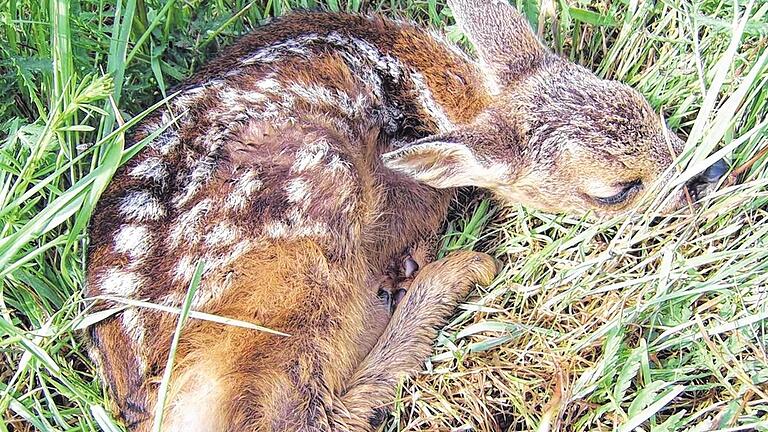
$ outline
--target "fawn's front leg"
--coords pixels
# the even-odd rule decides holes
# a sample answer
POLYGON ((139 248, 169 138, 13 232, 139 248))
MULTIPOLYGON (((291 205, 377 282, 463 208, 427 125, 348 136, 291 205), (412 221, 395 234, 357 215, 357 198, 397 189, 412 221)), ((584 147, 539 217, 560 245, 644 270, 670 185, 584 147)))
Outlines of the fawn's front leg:
POLYGON ((486 254, 471 252, 456 252, 441 260, 430 264, 421 269, 395 311, 383 334, 349 381, 343 393, 335 395, 330 419, 332 430, 359 432, 373 430, 381 424, 389 410, 387 406, 395 396, 396 385, 404 377, 419 370, 423 362, 432 351, 433 343, 438 331, 449 319, 458 303, 475 284, 490 284, 497 271, 494 259, 486 254))

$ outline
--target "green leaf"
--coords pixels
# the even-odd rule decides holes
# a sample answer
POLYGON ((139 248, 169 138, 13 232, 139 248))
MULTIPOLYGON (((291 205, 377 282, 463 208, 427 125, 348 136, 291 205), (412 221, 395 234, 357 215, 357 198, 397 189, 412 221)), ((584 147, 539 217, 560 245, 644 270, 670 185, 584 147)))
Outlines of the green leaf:
POLYGON ((640 368, 642 359, 647 356, 647 347, 643 344, 642 344, 631 351, 620 371, 614 385, 613 396, 615 401, 620 402, 624 400, 627 391, 640 368))
POLYGON ((597 26, 617 27, 617 24, 613 18, 609 16, 598 14, 598 13, 583 9, 574 7, 569 7, 569 16, 574 20, 597 26))

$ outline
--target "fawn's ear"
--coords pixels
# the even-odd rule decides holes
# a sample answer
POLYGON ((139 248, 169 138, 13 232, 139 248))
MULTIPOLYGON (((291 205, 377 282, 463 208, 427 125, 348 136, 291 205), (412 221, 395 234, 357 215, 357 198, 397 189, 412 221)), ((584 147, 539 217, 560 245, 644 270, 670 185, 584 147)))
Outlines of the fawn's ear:
POLYGON ((448 4, 458 25, 462 28, 474 45, 481 62, 493 76, 497 84, 506 85, 535 67, 546 55, 547 51, 532 30, 525 18, 512 7, 507 0, 448 0, 448 4))
POLYGON ((504 182, 507 177, 507 167, 502 164, 490 162, 479 156, 465 143, 461 142, 460 138, 449 134, 443 135, 437 135, 420 140, 406 147, 382 155, 385 166, 435 188, 448 188, 468 186, 474 186, 492 189, 504 182))

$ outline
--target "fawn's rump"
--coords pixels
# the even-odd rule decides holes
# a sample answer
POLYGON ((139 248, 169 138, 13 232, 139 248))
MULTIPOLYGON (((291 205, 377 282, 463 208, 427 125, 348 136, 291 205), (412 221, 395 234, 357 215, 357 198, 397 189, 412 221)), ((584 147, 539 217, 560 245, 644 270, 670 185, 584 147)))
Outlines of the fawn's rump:
MULTIPOLYGON (((210 278, 226 280, 220 296, 206 304, 202 312, 257 324, 290 335, 281 336, 244 328, 191 318, 183 329, 170 386, 163 429, 168 431, 285 430, 299 429, 320 414, 308 414, 307 410, 344 389, 343 377, 348 377, 373 346, 389 320, 389 306, 377 298, 375 285, 360 276, 370 273, 362 259, 339 263, 329 260, 319 245, 311 239, 291 242, 276 242, 248 253, 210 278), (368 283, 371 289, 361 290, 368 283)), ((176 315, 141 310, 137 312, 144 322, 153 322, 160 331, 146 332, 142 341, 147 350, 104 350, 102 361, 107 376, 111 378, 118 405, 129 424, 139 431, 150 430, 158 381, 166 361, 176 315), (120 382, 131 376, 134 382, 120 382)), ((118 320, 98 327, 94 334, 94 342, 121 340, 132 343, 118 320)))

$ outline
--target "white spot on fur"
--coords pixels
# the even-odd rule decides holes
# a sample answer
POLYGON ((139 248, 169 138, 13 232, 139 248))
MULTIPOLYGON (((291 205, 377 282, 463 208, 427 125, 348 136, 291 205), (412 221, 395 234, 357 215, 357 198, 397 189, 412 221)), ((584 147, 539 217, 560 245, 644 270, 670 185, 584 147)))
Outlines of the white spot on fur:
POLYGON ((130 176, 150 179, 159 182, 164 181, 168 174, 166 166, 162 159, 155 157, 149 157, 144 160, 133 168, 130 173, 130 176))
POLYGON ((282 86, 278 81, 272 78, 266 78, 261 80, 256 83, 256 86, 262 90, 266 91, 275 92, 281 90, 282 86))
POLYGON ((178 218, 170 232, 170 240, 174 246, 179 246, 183 242, 190 244, 195 244, 200 241, 203 218, 211 208, 212 203, 212 199, 204 199, 198 203, 185 213, 178 218))
POLYGON ((293 209, 288 216, 290 223, 289 233, 291 237, 299 237, 322 236, 328 234, 327 228, 322 224, 318 222, 314 222, 307 221, 303 218, 303 214, 297 209, 293 209))
POLYGON ((328 235, 329 233, 325 226, 320 223, 315 222, 315 223, 304 224, 296 228, 293 234, 296 237, 315 237, 328 235))
POLYGON ((430 90, 421 74, 415 72, 411 74, 411 80, 417 92, 416 96, 421 105, 434 120, 440 132, 444 132, 452 130, 455 126, 448 118, 442 107, 438 105, 434 99, 430 90))
POLYGON ((110 268, 102 275, 100 281, 101 291, 107 294, 122 297, 129 298, 136 294, 140 286, 140 279, 135 273, 127 272, 114 268, 110 268))
POLYGON ((264 232, 265 236, 270 239, 285 238, 294 238, 307 237, 324 236, 329 235, 329 231, 325 225, 319 222, 313 221, 306 221, 303 216, 302 212, 298 209, 294 209, 289 213, 287 221, 277 221, 271 222, 265 225, 264 232))
POLYGON ((353 118, 358 118, 365 112, 370 105, 368 98, 363 94, 359 94, 353 98, 347 93, 336 89, 331 89, 315 85, 294 83, 290 85, 288 89, 298 97, 309 104, 326 105, 339 109, 346 117, 353 118))
POLYGON ((143 345, 146 331, 144 321, 138 308, 134 307, 130 307, 122 312, 122 316, 121 318, 122 324, 127 334, 131 340, 134 346, 135 357, 138 361, 137 367, 142 374, 148 369, 143 354, 143 345))
POLYGON ((161 202, 148 191, 133 191, 122 198, 120 205, 119 210, 127 219, 137 221, 158 220, 166 215, 166 211, 161 202))
MULTIPOLYGON (((158 303, 167 306, 176 307, 180 307, 184 298, 186 293, 172 292, 165 295, 159 299, 158 303)), ((175 274, 174 277, 175 280, 175 274)))
POLYGON ((137 259, 145 256, 149 249, 151 241, 150 235, 148 230, 145 226, 125 225, 120 230, 115 236, 114 245, 116 251, 122 253, 128 254, 133 259, 137 259))
MULTIPOLYGON (((184 111, 190 106, 197 102, 207 94, 209 89, 221 89, 225 83, 217 78, 206 83, 188 89, 174 99, 174 106, 177 110, 184 111)), ((230 74, 239 72, 238 68, 227 73, 226 76, 230 76, 230 74)))
POLYGON ((225 204, 225 208, 242 210, 245 206, 248 200, 252 195, 263 187, 263 182, 258 177, 258 172, 254 170, 250 169, 243 174, 237 181, 232 191, 226 199, 225 204))
POLYGON ((297 173, 302 172, 319 164, 328 152, 330 148, 329 143, 322 138, 304 146, 297 151, 296 155, 296 159, 291 169, 292 172, 297 173))
POLYGON ((298 178, 292 180, 287 183, 286 188, 287 197, 288 201, 293 203, 297 203, 308 200, 309 196, 309 187, 306 181, 302 179, 298 178))
POLYGON ((342 159, 338 155, 334 155, 331 159, 327 166, 327 170, 335 175, 340 175, 349 173, 350 169, 350 164, 342 159))
POLYGON ((280 59, 287 54, 305 56, 309 54, 309 50, 305 46, 319 39, 317 35, 311 34, 291 39, 269 46, 263 47, 252 53, 247 57, 241 58, 241 62, 246 65, 256 63, 268 63, 276 61, 280 59))
POLYGON ((294 83, 290 85, 289 90, 307 102, 313 104, 324 104, 333 106, 337 106, 337 100, 328 88, 312 85, 302 85, 294 83))
POLYGON ((213 175, 216 164, 215 160, 210 157, 205 157, 195 163, 189 175, 187 183, 182 194, 178 195, 173 198, 174 207, 179 208, 191 200, 202 187, 213 175))
POLYGON ((240 107, 248 105, 257 105, 262 103, 268 99, 267 96, 262 93, 250 91, 245 91, 229 88, 220 91, 220 98, 224 107, 240 107))
MULTIPOLYGON (((242 123, 248 120, 269 120, 276 126, 288 120, 286 116, 291 110, 295 101, 293 94, 282 90, 282 85, 272 78, 266 78, 256 83, 256 87, 262 91, 252 91, 236 89, 226 89, 220 93, 221 105, 226 110, 211 110, 208 115, 212 122, 226 125, 218 134, 223 138, 231 128, 232 120, 242 123)), ((206 138, 206 142, 213 142, 213 138, 206 138)))
POLYGON ((280 222, 270 222, 265 225, 264 231, 266 236, 270 238, 279 238, 288 237, 290 230, 288 226, 284 223, 280 222))
POLYGON ((367 59, 373 63, 379 71, 383 72, 396 79, 400 78, 402 71, 402 64, 396 59, 391 56, 382 54, 374 45, 364 40, 357 38, 350 38, 350 43, 357 48, 357 50, 367 57, 367 59))
POLYGON ((179 139, 176 131, 165 131, 163 133, 150 143, 150 147, 158 151, 163 155, 167 155, 175 149, 179 143, 179 139))
POLYGON ((228 245, 234 242, 238 234, 238 230, 232 225, 226 222, 221 222, 213 227, 210 232, 206 234, 204 242, 205 242, 206 246, 219 246, 228 245))
POLYGON ((188 256, 183 256, 178 262, 175 268, 173 278, 178 281, 188 282, 191 281, 197 266, 197 261, 194 257, 188 256))
POLYGON ((161 115, 161 117, 160 121, 162 125, 169 125, 169 127, 171 127, 170 125, 175 121, 171 113, 167 111, 163 111, 161 115))
POLYGON ((229 249, 229 253, 223 255, 217 254, 214 256, 208 256, 206 259, 206 271, 218 270, 232 263, 253 248, 253 243, 250 239, 246 239, 239 242, 229 249))

